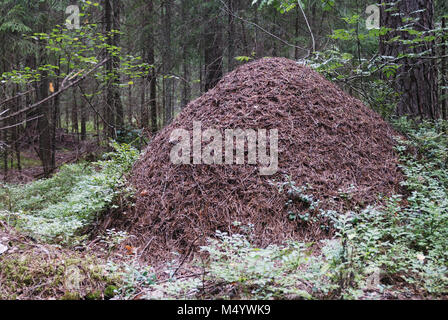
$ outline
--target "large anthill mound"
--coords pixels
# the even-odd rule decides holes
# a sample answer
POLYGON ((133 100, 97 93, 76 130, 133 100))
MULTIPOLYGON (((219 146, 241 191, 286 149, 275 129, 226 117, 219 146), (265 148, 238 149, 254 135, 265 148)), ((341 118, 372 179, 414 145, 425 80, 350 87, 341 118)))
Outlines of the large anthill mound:
MULTIPOLYGON (((201 244, 217 230, 232 232, 234 221, 254 224, 255 241, 260 245, 301 236, 317 237, 322 236, 319 226, 290 220, 286 203, 289 199, 287 192, 280 193, 271 180, 284 181, 286 175, 296 182, 296 186, 308 185, 308 193, 321 202, 321 208, 344 211, 350 207, 362 207, 376 202, 379 194, 388 195, 397 191, 401 175, 397 166, 397 158, 393 149, 395 131, 374 112, 311 69, 284 58, 265 58, 240 67, 223 78, 216 87, 188 105, 171 125, 167 126, 153 139, 142 158, 135 167, 131 180, 134 187, 138 190, 135 208, 120 218, 121 225, 139 237, 138 244, 150 256, 162 248, 182 251, 201 244), (185 129, 192 132, 194 121, 201 121, 203 130, 210 128, 217 129, 224 133, 224 129, 278 129, 279 145, 279 171, 273 176, 261 176, 257 165, 173 165, 170 160, 170 152, 173 146, 169 141, 172 130, 185 129)), ((306 206, 297 205, 296 209, 307 212, 306 206)))

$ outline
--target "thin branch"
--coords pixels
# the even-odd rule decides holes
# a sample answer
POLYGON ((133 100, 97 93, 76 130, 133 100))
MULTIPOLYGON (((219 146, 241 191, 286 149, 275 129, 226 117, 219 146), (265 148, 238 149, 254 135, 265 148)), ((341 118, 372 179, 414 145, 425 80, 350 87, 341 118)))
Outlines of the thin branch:
MULTIPOLYGON (((316 47, 315 38, 308 20, 306 15, 304 11, 300 0, 298 0, 298 5, 303 15, 310 33, 312 40, 312 51, 314 54, 316 47)), ((311 53, 309 50, 308 52, 308 56, 304 57, 307 58, 311 53)))
POLYGON ((13 97, 8 99, 1 102, 0 101, 0 106, 9 102, 16 99, 28 94, 34 91, 36 89, 34 88, 32 89, 31 89, 25 92, 19 94, 13 97))
POLYGON ((32 105, 3 118, 0 118, 0 121, 6 120, 17 116, 21 114, 29 111, 39 106, 44 103, 48 102, 68 89, 76 85, 84 80, 85 78, 107 62, 110 58, 106 58, 101 62, 97 64, 97 65, 75 81, 62 88, 58 91, 44 99, 32 105))
POLYGON ((38 116, 37 116, 30 119, 27 119, 19 123, 17 123, 13 125, 8 126, 0 128, 0 131, 12 128, 26 124, 28 122, 30 122, 38 119, 42 117, 42 115, 38 116))
POLYGON ((81 86, 78 85, 78 87, 80 91, 82 96, 92 109, 100 118, 105 124, 111 128, 114 128, 115 130, 115 126, 112 125, 105 120, 100 113, 101 112, 98 112, 92 104, 90 100, 88 99, 81 86))

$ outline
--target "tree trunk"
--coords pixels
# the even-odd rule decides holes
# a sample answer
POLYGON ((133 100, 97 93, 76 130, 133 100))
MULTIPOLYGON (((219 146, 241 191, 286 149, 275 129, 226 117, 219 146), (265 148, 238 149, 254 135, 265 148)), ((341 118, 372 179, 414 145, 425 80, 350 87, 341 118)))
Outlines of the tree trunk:
MULTIPOLYGON (((119 57, 112 55, 108 50, 107 55, 110 59, 106 64, 106 70, 109 77, 106 92, 106 104, 104 112, 105 126, 107 128, 106 132, 108 138, 116 139, 117 135, 116 130, 117 126, 122 128, 124 124, 123 116, 124 116, 119 87, 117 85, 119 82, 119 75, 117 71, 120 61, 119 57)), ((120 38, 118 34, 111 34, 111 30, 120 30, 120 0, 105 0, 105 31, 107 38, 107 44, 112 47, 115 46, 119 46, 120 38)))
MULTIPOLYGON (((442 64, 441 68, 442 90, 442 107, 441 105, 442 111, 443 119, 448 121, 448 90, 445 88, 448 86, 447 79, 448 76, 447 71, 447 61, 448 59, 446 58, 447 52, 447 48, 448 44, 447 43, 448 39, 445 34, 443 38, 442 39, 443 44, 442 47, 442 60, 441 64, 442 64)), ((445 16, 442 20, 442 29, 446 29, 446 19, 445 16)))
POLYGON ((77 98, 76 91, 74 88, 73 93, 73 97, 72 116, 72 133, 73 133, 78 137, 79 130, 78 111, 78 103, 77 98))
MULTIPOLYGON (((181 106, 181 110, 188 104, 191 99, 190 70, 189 54, 188 47, 188 37, 184 37, 182 43, 182 58, 183 74, 182 89, 181 106)), ((187 12, 188 8, 186 0, 182 0, 181 13, 182 17, 182 21, 187 21, 188 17, 187 16, 187 12)))
MULTIPOLYGON (((263 57, 264 53, 264 46, 262 37, 260 36, 260 32, 259 28, 256 27, 255 30, 255 53, 257 58, 259 58, 263 57)), ((255 4, 253 5, 255 24, 258 25, 259 25, 259 10, 257 4, 255 4)))
POLYGON ((173 79, 170 77, 173 65, 172 52, 172 43, 171 34, 172 14, 173 0, 164 0, 163 5, 163 9, 164 43, 163 66, 163 102, 165 117, 164 121, 164 125, 168 124, 172 121, 173 115, 173 96, 172 98, 173 79))
MULTIPOLYGON (((39 134, 39 145, 38 154, 43 166, 44 176, 47 177, 51 174, 52 170, 51 139, 51 132, 49 120, 49 114, 51 102, 45 102, 39 106, 38 110, 39 110, 38 116, 39 116, 37 125, 39 134)), ((46 72, 42 72, 42 77, 41 81, 37 84, 36 90, 37 102, 47 98, 48 94, 49 83, 46 72)), ((43 60, 40 61, 43 63, 43 60)))
POLYGON ((145 79, 141 79, 141 83, 140 100, 140 128, 143 129, 147 128, 149 122, 149 118, 148 109, 146 103, 146 98, 145 94, 146 88, 146 81, 145 79))
MULTIPOLYGON (((115 117, 114 100, 113 79, 108 79, 108 82, 106 90, 106 103, 104 111, 104 117, 105 121, 104 125, 107 138, 115 138, 115 132, 114 128, 115 124, 115 117)), ((111 35, 112 25, 112 7, 111 0, 105 0, 105 18, 105 32, 107 39, 107 44, 111 47, 113 44, 113 39, 111 35)), ((106 71, 108 75, 113 74, 113 65, 114 65, 109 52, 107 52, 106 55, 109 59, 106 64, 106 71)))
MULTIPOLYGON (((398 70, 394 79, 394 86, 396 91, 402 94, 396 110, 398 116, 408 115, 415 118, 437 119, 439 117, 438 102, 437 71, 436 65, 434 59, 414 58, 404 58, 397 61, 401 66, 398 70)), ((380 39, 380 54, 384 56, 390 56, 397 57, 401 54, 420 54, 424 52, 429 52, 433 56, 434 42, 423 42, 420 44, 406 45, 401 41, 388 42, 393 38, 399 36, 401 40, 411 40, 416 37, 407 32, 398 30, 401 28, 411 28, 417 31, 426 31, 434 28, 434 23, 433 19, 434 11, 433 0, 413 0, 399 1, 394 4, 390 5, 390 1, 382 0, 381 26, 393 29, 380 39), (407 18, 412 18, 412 21, 408 21, 407 18)))
MULTIPOLYGON (((153 3, 151 0, 148 4, 148 13, 150 22, 148 33, 148 46, 147 63, 152 66, 149 72, 148 80, 150 93, 149 94, 149 101, 151 124, 151 132, 155 134, 158 130, 158 125, 157 120, 158 116, 157 109, 157 78, 155 66, 155 51, 154 28, 153 20, 154 16, 154 8, 153 3)), ((148 121, 146 120, 146 126, 148 121)))
POLYGON ((298 60, 300 56, 299 55, 299 48, 300 42, 299 43, 300 28, 299 30, 300 24, 300 13, 301 15, 300 7, 298 6, 296 6, 295 19, 295 44, 296 46, 294 52, 294 56, 295 60, 298 60))
POLYGON ((228 40, 227 38, 228 46, 228 72, 232 71, 234 68, 235 62, 234 64, 235 54, 234 42, 235 40, 235 25, 234 20, 235 20, 233 15, 234 13, 234 0, 228 0, 227 2, 227 6, 229 11, 228 16, 228 40))
MULTIPOLYGON (((17 169, 18 169, 20 173, 22 170, 21 163, 20 138, 22 126, 17 126, 12 129, 14 130, 13 135, 14 147, 16 155, 17 163, 17 169)), ((15 111, 21 110, 19 109, 22 108, 22 98, 18 97, 15 103, 16 107, 15 111)), ((16 84, 16 92, 20 92, 20 86, 16 84)))
MULTIPOLYGON (((124 128, 124 110, 119 87, 117 87, 120 81, 120 76, 117 71, 120 66, 120 58, 117 56, 113 56, 112 59, 113 63, 114 79, 113 89, 114 103, 114 107, 116 114, 116 119, 115 123, 118 128, 124 128)), ((121 0, 113 0, 113 30, 120 31, 121 27, 121 21, 120 23, 121 15, 121 0)), ((113 46, 120 47, 120 33, 114 33, 113 40, 113 46)))
MULTIPOLYGON (((39 145, 38 154, 42 163, 44 176, 48 177, 53 170, 52 163, 52 143, 51 139, 50 116, 51 101, 47 101, 39 106, 37 113, 39 117, 37 121, 37 126, 39 134, 39 145)), ((49 81, 47 72, 43 71, 41 74, 41 80, 36 83, 36 96, 38 102, 48 97, 49 93, 49 81)), ((43 65, 47 64, 47 54, 43 43, 39 43, 39 65, 43 65)), ((42 13, 47 11, 47 6, 46 2, 42 2, 39 7, 42 13)), ((45 19, 39 27, 41 33, 46 31, 46 22, 45 19)))
MULTIPOLYGON (((214 8, 206 8, 205 16, 208 23, 205 27, 204 34, 204 45, 205 67, 205 92, 216 86, 223 74, 222 65, 223 52, 222 51, 222 30, 219 21, 218 11, 214 8)), ((210 0, 206 1, 210 3, 210 0)))
POLYGON ((80 110, 81 122, 80 120, 81 130, 81 140, 84 141, 87 139, 87 131, 86 124, 88 120, 88 114, 84 99, 81 99, 80 110))

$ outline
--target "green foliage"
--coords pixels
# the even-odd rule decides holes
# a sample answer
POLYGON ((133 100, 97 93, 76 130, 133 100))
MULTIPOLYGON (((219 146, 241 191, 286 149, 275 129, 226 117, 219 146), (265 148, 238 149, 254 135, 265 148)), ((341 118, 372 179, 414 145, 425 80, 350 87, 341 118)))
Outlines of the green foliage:
POLYGON ((125 262, 118 264, 111 262, 108 263, 107 268, 108 272, 120 278, 122 283, 122 284, 114 290, 113 295, 115 298, 124 299, 132 299, 138 293, 141 288, 151 286, 155 284, 157 279, 155 274, 151 267, 142 265, 138 261, 137 257, 133 257, 133 259, 128 263, 125 262))
MULTIPOLYGON (((146 76, 151 66, 142 62, 142 57, 122 54, 122 48, 110 45, 108 41, 118 31, 113 31, 109 34, 104 35, 96 32, 97 24, 82 25, 80 29, 69 30, 64 26, 57 26, 48 33, 35 33, 24 38, 33 41, 39 41, 43 42, 48 53, 54 54, 59 57, 58 61, 53 64, 49 64, 41 65, 34 69, 27 67, 20 69, 9 71, 2 74, 2 83, 8 82, 22 84, 28 84, 40 80, 42 72, 46 71, 51 78, 67 79, 71 80, 79 76, 88 71, 91 67, 99 62, 99 52, 104 51, 108 52, 113 56, 119 57, 120 61, 119 67, 114 74, 105 74, 104 68, 100 68, 93 76, 103 83, 113 80, 119 81, 117 74, 125 75, 126 79, 130 79, 134 80, 146 76)), ((125 87, 134 84, 134 81, 127 80, 124 84, 118 86, 125 87)))
POLYGON ((314 287, 316 295, 327 294, 331 287, 320 283, 320 274, 322 263, 314 258, 309 245, 298 243, 292 243, 285 246, 271 245, 263 249, 255 247, 249 241, 251 229, 249 225, 243 232, 248 234, 238 234, 230 235, 217 231, 215 239, 210 239, 208 245, 200 248, 210 256, 204 271, 204 278, 176 279, 166 283, 156 284, 150 287, 147 298, 161 298, 188 299, 202 297, 209 297, 208 293, 203 291, 204 283, 211 284, 221 292, 212 298, 231 298, 225 287, 232 286, 231 290, 241 299, 266 299, 291 297, 303 299, 311 299, 312 295, 307 292, 314 287), (319 288, 313 286, 312 283, 319 284, 319 288))
POLYGON ((116 141, 121 144, 128 144, 140 149, 147 143, 143 129, 136 129, 131 126, 126 126, 123 128, 121 128, 116 131, 117 135, 117 137, 116 141))
POLYGON ((12 8, 8 8, 7 13, 1 16, 0 21, 0 32, 5 33, 26 33, 32 31, 25 23, 27 16, 26 8, 20 4, 15 4, 12 8))
POLYGON ((132 192, 125 184, 125 175, 129 172, 139 155, 137 150, 128 145, 121 145, 115 142, 111 144, 115 151, 106 155, 108 159, 91 165, 86 164, 64 165, 55 176, 49 179, 36 181, 27 185, 19 186, 5 185, 0 190, 1 208, 0 218, 5 219, 20 229, 29 233, 34 237, 47 241, 69 242, 73 240, 75 235, 79 235, 80 231, 93 222, 96 217, 108 208, 117 207, 116 201, 121 197, 125 197, 132 192))
POLYGON ((105 160, 96 163, 103 169, 102 171, 105 175, 109 175, 112 180, 109 184, 111 186, 115 186, 123 181, 123 175, 129 173, 133 166, 133 165, 138 159, 140 155, 139 151, 133 147, 129 144, 121 144, 112 140, 111 145, 114 151, 104 155, 105 160))
POLYGON ((413 124, 404 118, 397 121, 397 125, 408 136, 409 140, 398 139, 400 145, 396 148, 401 155, 402 169, 407 179, 402 183, 410 193, 404 203, 401 196, 391 197, 384 208, 368 208, 358 213, 352 213, 342 218, 337 228, 344 250, 342 263, 337 267, 345 273, 346 285, 342 286, 341 290, 352 287, 359 288, 366 284, 369 278, 377 276, 375 288, 381 290, 388 289, 386 284, 401 281, 414 289, 421 291, 423 295, 433 296, 444 295, 448 292, 448 242, 448 183, 447 156, 448 140, 446 136, 447 122, 413 124))
POLYGON ((239 61, 237 62, 242 62, 246 63, 253 59, 253 58, 246 56, 237 56, 239 57, 235 57, 235 60, 239 61))
POLYGON ((388 78, 395 75, 400 65, 387 57, 382 57, 376 56, 369 60, 365 59, 357 59, 355 55, 347 52, 343 52, 336 46, 331 49, 315 53, 307 62, 310 67, 321 73, 328 79, 334 82, 338 83, 352 93, 357 95, 368 105, 380 114, 386 119, 391 119, 395 114, 395 109, 399 94, 395 92, 389 81, 379 78, 380 74, 384 74, 388 78))

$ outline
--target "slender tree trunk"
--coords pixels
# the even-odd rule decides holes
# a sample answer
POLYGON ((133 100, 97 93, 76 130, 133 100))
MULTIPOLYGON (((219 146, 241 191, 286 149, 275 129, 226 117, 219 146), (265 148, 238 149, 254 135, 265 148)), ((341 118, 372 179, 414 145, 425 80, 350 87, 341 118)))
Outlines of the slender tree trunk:
MULTIPOLYGON (((80 116, 81 136, 81 140, 84 141, 87 139, 87 130, 86 126, 88 119, 88 112, 84 99, 81 99, 80 102, 80 116)), ((80 85, 83 86, 83 84, 80 85)))
POLYGON ((101 126, 99 114, 96 111, 94 114, 94 123, 96 135, 96 144, 99 145, 100 143, 101 134, 100 130, 101 126))
MULTIPOLYGON (((8 140, 8 130, 3 130, 2 134, 1 135, 3 144, 2 148, 3 164, 3 171, 4 179, 5 183, 7 181, 8 169, 8 150, 7 146, 8 140)), ((4 125, 7 125, 5 122, 4 125)))
POLYGON ((183 56, 183 77, 182 96, 181 107, 182 109, 190 102, 191 98, 191 89, 190 80, 191 82, 190 75, 190 67, 187 54, 186 49, 184 49, 183 56))
POLYGON ((299 26, 300 28, 300 14, 301 14, 299 6, 296 6, 295 18, 295 42, 296 46, 294 52, 294 56, 295 60, 298 60, 300 56, 299 54, 299 50, 298 46, 300 45, 299 41, 298 37, 299 38, 300 31, 299 26))
MULTIPOLYGON (((52 171, 51 141, 51 130, 49 121, 49 117, 51 102, 46 102, 41 104, 39 108, 38 119, 39 145, 39 156, 42 163, 45 178, 48 177, 52 171)), ((49 84, 46 72, 42 72, 42 79, 37 85, 36 89, 37 101, 40 101, 44 99, 48 96, 48 92, 49 84)), ((43 60, 40 61, 43 63, 43 60)))
POLYGON ((247 31, 246 26, 244 21, 240 21, 241 27, 241 37, 242 43, 244 50, 244 55, 246 56, 250 56, 251 54, 249 46, 247 31))
POLYGON ((155 67, 151 70, 150 85, 150 95, 149 100, 151 119, 151 130, 153 133, 157 132, 159 127, 158 124, 158 114, 159 114, 157 106, 157 76, 155 71, 155 67))
POLYGON ((132 86, 131 84, 128 88, 128 114, 127 112, 128 118, 128 122, 131 126, 133 123, 133 97, 132 86))
MULTIPOLYGON (((104 125, 106 128, 107 137, 115 139, 117 138, 117 134, 116 130, 117 126, 121 128, 123 127, 123 106, 121 100, 120 91, 117 85, 119 82, 119 75, 116 70, 119 66, 119 58, 114 56, 109 51, 107 55, 110 59, 106 64, 106 69, 109 76, 106 92, 106 103, 104 117, 105 121, 104 125)), ((105 0, 105 31, 108 38, 106 43, 110 46, 119 46, 120 39, 118 34, 114 33, 112 36, 111 31, 115 30, 119 31, 120 25, 120 0, 105 0)))
POLYGON ((235 8, 234 4, 234 0, 228 0, 227 3, 228 8, 230 12, 228 14, 228 37, 227 41, 228 45, 228 72, 232 71, 234 69, 235 50, 234 44, 235 38, 235 29, 234 16, 233 16, 235 8))
MULTIPOLYGON (((152 66, 148 76, 149 86, 149 101, 151 124, 151 132, 155 134, 158 130, 158 125, 157 120, 158 116, 157 107, 157 78, 155 66, 155 47, 154 24, 153 22, 155 14, 154 13, 154 6, 152 0, 148 4, 148 13, 150 18, 150 22, 148 33, 148 46, 147 63, 152 66)), ((148 121, 146 121, 146 125, 148 121)))
MULTIPOLYGON (((38 137, 38 133, 37 129, 38 123, 37 117, 39 112, 38 109, 33 109, 26 113, 26 117, 27 121, 25 126, 26 136, 25 140, 27 144, 31 145, 37 143, 38 137), (36 120, 30 120, 34 118, 36 120)), ((32 69, 37 69, 37 64, 36 55, 31 55, 27 57, 26 64, 32 69)), ((33 99, 37 99, 34 93, 25 96, 25 102, 28 107, 33 101, 33 99)), ((35 86, 31 85, 27 85, 27 89, 35 88, 35 86)))
POLYGON ((73 98, 72 117, 72 133, 74 133, 76 137, 76 141, 79 142, 79 119, 78 115, 79 113, 78 101, 76 91, 74 88, 73 93, 73 98))
MULTIPOLYGON (((205 67, 205 91, 209 90, 216 86, 216 85, 222 77, 223 73, 222 64, 223 56, 222 47, 222 29, 219 23, 219 11, 214 8, 206 8, 205 12, 206 21, 208 21, 204 31, 204 40, 205 49, 204 47, 205 67)), ((210 3, 210 0, 206 1, 210 3)))
MULTIPOLYGON (((419 118, 436 119, 439 117, 438 101, 437 70, 434 59, 408 58, 404 58, 399 61, 401 65, 394 80, 395 90, 401 94, 400 100, 397 106, 397 115, 401 116, 406 115, 419 118)), ((411 40, 416 38, 405 31, 396 30, 411 25, 413 29, 419 31, 433 30, 434 24, 433 18, 434 12, 433 0, 409 0, 396 2, 392 7, 389 5, 390 1, 382 0, 381 23, 383 27, 391 28, 393 30, 380 39, 380 55, 397 57, 401 54, 420 54, 424 52, 433 52, 434 42, 424 42, 420 44, 407 45, 400 41, 388 41, 397 36, 405 40, 411 40), (411 18, 415 21, 409 22, 407 18, 411 18)))
MULTIPOLYGON (((276 9, 273 9, 273 22, 271 32, 272 34, 276 34, 277 19, 278 13, 276 9)), ((276 57, 277 55, 278 57, 278 43, 276 39, 273 39, 273 47, 272 56, 276 57)))
POLYGON ((146 93, 145 95, 146 87, 146 80, 142 78, 141 82, 140 101, 140 128, 143 129, 147 128, 149 121, 148 109, 146 103, 146 93))
MULTIPOLYGON (((58 96, 53 99, 51 107, 51 164, 52 168, 56 168, 56 137, 57 123, 58 115, 60 111, 60 97, 58 96)), ((60 87, 58 79, 54 79, 54 91, 58 91, 60 87)), ((58 73, 59 75, 59 70, 58 73)))
POLYGON ((172 49, 172 17, 173 0, 163 0, 163 8, 164 44, 164 53, 162 61, 163 65, 163 103, 165 116, 164 123, 165 125, 169 124, 172 120, 173 116, 173 98, 172 94, 173 84, 173 80, 170 76, 171 71, 173 66, 172 49))
MULTIPOLYGON (((22 126, 17 126, 13 128, 14 132, 14 147, 16 155, 17 163, 17 168, 21 173, 22 169, 21 162, 20 139, 21 132, 22 126)), ((18 97, 15 104, 16 106, 16 110, 18 110, 23 107, 22 106, 22 99, 18 97)), ((16 84, 16 92, 20 92, 20 86, 16 84)))
MULTIPOLYGON (((182 58, 183 74, 182 89, 181 106, 181 110, 185 107, 191 99, 190 71, 189 53, 188 48, 188 37, 184 37, 182 44, 182 58)), ((181 12, 182 20, 186 22, 188 18, 187 13, 188 8, 186 0, 182 0, 181 12)))
POLYGON ((204 81, 205 67, 205 58, 203 54, 205 45, 204 44, 204 39, 202 39, 200 46, 200 54, 199 73, 200 85, 199 87, 201 95, 204 91, 205 85, 204 81))
MULTIPOLYGON (((120 58, 117 56, 113 56, 112 59, 113 63, 114 79, 113 97, 114 101, 114 107, 116 114, 116 119, 115 123, 118 128, 124 128, 124 110, 119 87, 116 86, 120 81, 120 76, 117 71, 120 66, 120 58)), ((113 30, 120 31, 121 27, 121 0, 113 0, 113 30)), ((113 40, 113 45, 119 48, 120 44, 120 38, 121 38, 119 33, 114 33, 113 40)))
MULTIPOLYGON (((442 38, 443 43, 442 48, 442 60, 441 65, 442 91, 442 112, 443 118, 444 120, 448 120, 448 89, 446 89, 448 85, 447 78, 448 77, 447 70, 447 64, 448 58, 446 58, 447 53, 448 39, 445 34, 442 38)), ((446 18, 442 18, 442 29, 446 29, 446 18)))
MULTIPOLYGON (((114 91, 113 89, 114 79, 108 79, 108 82, 106 90, 106 103, 104 111, 104 117, 105 121, 104 126, 106 128, 106 136, 109 138, 115 138, 115 132, 114 128, 115 124, 115 118, 114 91)), ((113 44, 113 38, 110 33, 112 29, 112 5, 111 0, 105 0, 105 18, 105 31, 107 39, 107 44, 111 47, 113 44)), ((110 77, 113 73, 113 60, 109 59, 106 64, 107 73, 110 77)), ((111 58, 109 51, 105 54, 110 58, 111 58)))
MULTIPOLYGON (((8 138, 7 136, 8 130, 3 130, 1 131, 0 132, 0 151, 2 156, 3 164, 3 179, 5 183, 7 181, 8 167, 8 153, 7 146, 8 138)), ((3 60, 0 69, 1 75, 5 70, 6 72, 5 60, 3 60)), ((8 126, 9 121, 7 120, 3 120, 5 121, 0 121, 0 126, 4 127, 8 126)), ((2 112, 8 109, 6 105, 4 106, 0 106, 2 112)), ((5 98, 6 98, 6 93, 0 97, 5 98)))
MULTIPOLYGON (((264 54, 264 47, 263 42, 261 38, 259 28, 255 28, 255 50, 256 56, 257 58, 261 58, 264 54)), ((254 8, 254 14, 255 24, 258 25, 259 25, 259 10, 257 5, 255 3, 254 8)))
MULTIPOLYGON (((53 169, 52 164, 52 155, 51 153, 52 147, 50 121, 49 122, 50 116, 51 101, 46 102, 41 104, 37 110, 38 120, 37 127, 39 134, 39 147, 38 152, 43 168, 44 176, 48 177, 51 173, 53 169)), ((49 93, 49 81, 47 72, 43 71, 41 74, 41 80, 36 85, 36 96, 38 102, 48 97, 49 93)), ((39 43, 39 65, 43 65, 47 64, 47 58, 45 48, 43 43, 39 43)), ((41 12, 47 12, 47 6, 46 2, 42 2, 40 5, 41 12)), ((46 32, 46 21, 43 21, 39 28, 41 32, 46 32)))
POLYGON ((69 106, 67 105, 66 104, 65 113, 65 125, 67 132, 70 132, 70 124, 71 114, 71 110, 69 106))

